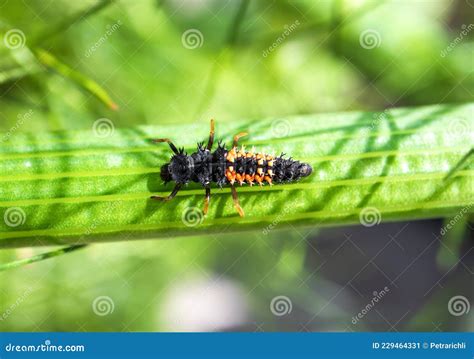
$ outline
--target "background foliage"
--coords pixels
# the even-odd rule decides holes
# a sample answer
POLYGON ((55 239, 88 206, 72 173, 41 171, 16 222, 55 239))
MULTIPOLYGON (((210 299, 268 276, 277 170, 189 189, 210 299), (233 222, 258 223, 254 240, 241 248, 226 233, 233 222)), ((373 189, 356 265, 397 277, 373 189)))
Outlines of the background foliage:
MULTIPOLYGON (((392 107, 468 102, 473 100, 474 77, 472 63, 473 43, 470 29, 472 1, 299 1, 295 2, 209 1, 89 1, 17 2, 5 0, 0 1, 0 37, 17 28, 25 35, 25 46, 16 52, 0 43, 0 130, 13 136, 16 132, 52 130, 89 130, 99 118, 109 118, 117 129, 138 125, 186 124, 207 129, 211 116, 228 126, 240 120, 326 112, 380 110, 392 107), (183 41, 182 35, 190 29, 198 29, 204 41, 195 50, 183 41)), ((472 244, 464 240, 470 231, 469 223, 459 221, 449 240, 433 241, 433 232, 439 233, 440 221, 395 224, 363 232, 364 228, 352 227, 320 232, 313 228, 296 228, 262 237, 261 231, 246 235, 212 235, 163 241, 144 241, 99 245, 45 262, 0 274, 0 313, 1 330, 155 330, 243 328, 253 330, 468 330, 468 316, 454 317, 447 310, 447 300, 458 293, 472 299, 472 244), (393 293, 355 326, 350 319, 369 303, 374 293, 388 284, 393 293), (292 313, 279 318, 269 308, 272 299, 281 294, 291 299, 292 313), (95 314, 94 301, 105 296, 115 309, 105 316, 95 314), (403 229, 403 239, 395 235, 403 229)), ((28 249, 0 251, 1 262, 31 256, 37 250, 28 249)))

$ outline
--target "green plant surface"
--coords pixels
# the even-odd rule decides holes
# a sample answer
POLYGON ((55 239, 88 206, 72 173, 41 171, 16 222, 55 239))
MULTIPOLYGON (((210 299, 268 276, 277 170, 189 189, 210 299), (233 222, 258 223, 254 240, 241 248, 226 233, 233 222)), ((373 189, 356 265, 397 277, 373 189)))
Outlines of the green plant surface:
POLYGON ((474 104, 392 109, 381 113, 344 113, 305 115, 287 118, 257 120, 238 120, 228 123, 216 123, 216 135, 229 143, 235 133, 248 130, 249 136, 242 138, 241 143, 271 154, 286 153, 296 159, 310 163, 315 171, 311 176, 297 183, 270 186, 237 188, 246 217, 240 218, 234 208, 229 188, 213 188, 209 213, 202 219, 204 190, 194 183, 179 192, 173 201, 166 203, 150 200, 150 195, 166 195, 173 189, 172 184, 164 185, 159 177, 159 167, 170 159, 171 152, 166 144, 155 145, 149 141, 154 138, 168 137, 191 153, 196 147, 196 142, 206 140, 210 124, 202 122, 169 126, 145 126, 128 129, 99 128, 82 131, 42 133, 18 133, 4 138, 0 146, 0 211, 4 220, 0 222, 0 248, 43 245, 91 243, 103 241, 118 241, 140 238, 173 238, 177 236, 237 232, 252 230, 265 232, 294 225, 323 226, 365 222, 376 226, 378 222, 454 215, 464 208, 471 214, 474 200, 472 160, 465 158, 472 148, 474 104), (9 217, 15 209, 20 218, 9 217))

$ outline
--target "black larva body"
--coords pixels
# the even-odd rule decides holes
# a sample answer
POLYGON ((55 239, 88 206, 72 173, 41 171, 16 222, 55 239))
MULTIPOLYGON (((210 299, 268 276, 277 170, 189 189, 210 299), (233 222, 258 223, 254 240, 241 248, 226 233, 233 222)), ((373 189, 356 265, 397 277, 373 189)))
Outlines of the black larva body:
MULTIPOLYGON (((236 178, 239 174, 242 178, 241 184, 267 183, 291 183, 311 174, 312 169, 308 164, 297 161, 290 158, 284 158, 284 154, 276 157, 256 153, 249 156, 249 152, 245 152, 246 156, 234 156, 234 163, 228 160, 229 152, 223 144, 219 143, 218 148, 213 152, 206 149, 200 144, 198 144, 198 150, 190 155, 180 149, 178 154, 173 155, 170 162, 161 167, 161 178, 166 182, 173 181, 177 183, 186 184, 189 182, 196 182, 205 187, 211 183, 215 183, 221 188, 228 184, 233 184, 239 182, 236 178), (249 181, 248 176, 253 177, 258 176, 259 168, 263 175, 261 176, 262 181, 249 181), (258 164, 258 158, 260 155, 262 163, 258 164), (229 174, 229 167, 234 169, 229 174), (270 182, 265 180, 265 177, 269 178, 270 182)), ((238 154, 234 147, 233 150, 238 154)))
POLYGON ((189 155, 182 149, 177 149, 169 139, 158 139, 154 142, 167 142, 174 153, 169 163, 162 165, 160 175, 165 182, 175 181, 175 189, 166 197, 151 196, 153 199, 167 201, 172 199, 184 185, 190 182, 200 183, 205 189, 205 199, 204 214, 207 213, 210 198, 211 184, 214 183, 221 188, 226 185, 230 185, 235 206, 241 216, 244 216, 243 211, 239 204, 234 184, 260 184, 287 183, 296 181, 311 174, 312 170, 311 165, 297 161, 290 158, 284 158, 284 153, 278 157, 270 155, 246 150, 242 147, 238 148, 238 139, 247 133, 241 133, 235 136, 232 148, 227 149, 220 141, 216 150, 212 153, 212 147, 214 140, 214 123, 211 119, 211 129, 209 139, 205 147, 202 142, 198 144, 197 151, 189 155))

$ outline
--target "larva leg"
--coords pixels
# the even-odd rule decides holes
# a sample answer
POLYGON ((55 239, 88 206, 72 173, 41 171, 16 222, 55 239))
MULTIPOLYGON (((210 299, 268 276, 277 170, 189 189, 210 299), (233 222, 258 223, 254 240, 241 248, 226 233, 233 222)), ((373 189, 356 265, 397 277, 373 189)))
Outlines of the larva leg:
POLYGON ((210 201, 210 197, 211 193, 210 187, 206 187, 205 190, 205 201, 203 211, 203 212, 205 216, 208 212, 209 205, 210 201))
POLYGON ((214 139, 214 119, 211 119, 210 124, 210 132, 208 142, 206 148, 210 151, 213 145, 214 139))
POLYGON ((231 186, 233 202, 236 209, 241 217, 244 217, 244 211, 240 205, 237 194, 237 192, 234 186, 231 186))
POLYGON ((155 200, 164 201, 169 201, 174 198, 181 188, 181 184, 176 184, 176 185, 173 190, 169 195, 165 197, 155 196, 151 196, 150 198, 155 200))
POLYGON ((237 147, 238 146, 238 142, 240 138, 248 135, 248 133, 246 132, 241 132, 234 136, 233 141, 233 147, 237 147))
POLYGON ((168 143, 172 151, 176 154, 178 154, 178 151, 174 144, 172 143, 170 139, 166 138, 161 138, 163 139, 153 139, 152 141, 155 143, 160 143, 164 142, 168 143))

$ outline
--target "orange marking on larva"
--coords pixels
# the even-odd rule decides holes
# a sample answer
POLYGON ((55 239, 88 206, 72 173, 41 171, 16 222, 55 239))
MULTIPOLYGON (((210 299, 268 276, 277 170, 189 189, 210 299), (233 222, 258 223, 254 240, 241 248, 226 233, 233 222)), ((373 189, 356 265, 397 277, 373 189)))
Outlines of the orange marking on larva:
POLYGON ((266 182, 267 181, 271 187, 272 183, 272 180, 269 176, 265 176, 264 178, 266 182))
POLYGON ((235 182, 235 178, 236 176, 234 172, 229 170, 227 170, 226 173, 226 177, 231 184, 233 184, 235 182))
POLYGON ((240 174, 236 174, 236 180, 240 183, 238 184, 242 185, 244 180, 244 176, 243 176, 240 174))
POLYGON ((234 162, 234 155, 230 152, 228 152, 226 158, 226 160, 230 162, 234 162))
POLYGON ((261 187, 262 185, 263 178, 261 176, 257 175, 255 175, 255 180, 261 187))
POLYGON ((228 171, 233 172, 234 171, 234 167, 233 166, 229 166, 228 169, 228 171))
POLYGON ((269 167, 273 167, 274 162, 273 159, 271 160, 269 160, 267 164, 269 167))
POLYGON ((251 186, 253 186, 253 182, 255 177, 255 175, 250 175, 246 174, 245 177, 245 181, 251 186))

